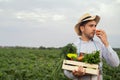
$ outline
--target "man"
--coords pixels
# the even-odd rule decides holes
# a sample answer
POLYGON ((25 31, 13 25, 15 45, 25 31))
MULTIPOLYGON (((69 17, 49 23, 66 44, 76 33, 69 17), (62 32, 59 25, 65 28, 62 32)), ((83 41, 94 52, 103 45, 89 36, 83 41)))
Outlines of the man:
MULTIPOLYGON (((80 53, 85 53, 89 54, 93 52, 94 51, 95 51, 99 50, 100 52, 100 56, 101 60, 103 57, 109 65, 115 67, 119 66, 119 59, 117 54, 111 47, 107 39, 107 35, 106 35, 105 31, 101 30, 96 30, 96 27, 100 19, 101 18, 97 15, 93 16, 87 13, 88 14, 85 14, 81 17, 79 21, 75 26, 75 30, 78 35, 79 36, 80 36, 77 42, 74 43, 77 48, 77 52, 79 56, 80 53), (96 35, 99 39, 100 39, 102 43, 99 42, 94 40, 94 38, 93 40, 95 33, 96 35)), ((82 67, 80 67, 76 70, 70 71, 64 70, 64 74, 69 78, 75 80, 102 80, 102 62, 100 62, 99 65, 99 75, 97 76, 95 75, 85 74, 85 69, 82 67)))

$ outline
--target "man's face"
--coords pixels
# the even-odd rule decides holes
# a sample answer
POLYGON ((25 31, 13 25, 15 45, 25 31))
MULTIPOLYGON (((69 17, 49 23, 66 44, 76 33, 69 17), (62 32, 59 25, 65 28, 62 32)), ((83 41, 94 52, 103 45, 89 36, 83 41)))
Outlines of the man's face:
POLYGON ((89 21, 86 25, 82 27, 82 37, 84 35, 86 38, 91 39, 93 38, 96 30, 96 22, 94 21, 89 21))

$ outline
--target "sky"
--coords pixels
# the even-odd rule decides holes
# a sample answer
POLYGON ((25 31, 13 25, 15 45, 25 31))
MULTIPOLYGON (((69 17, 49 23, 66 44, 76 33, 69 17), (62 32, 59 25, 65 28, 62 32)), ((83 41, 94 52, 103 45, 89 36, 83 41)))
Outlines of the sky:
MULTIPOLYGON (((69 43, 75 42, 78 37, 74 30, 75 25, 78 21, 80 17, 81 16, 85 13, 89 13, 93 15, 98 15, 102 18, 101 19, 97 27, 97 29, 101 29, 105 30, 107 34, 108 40, 111 46, 116 48, 120 48, 120 22, 120 15, 119 17, 120 11, 120 0, 0 0, 0 46, 17 46, 36 47, 42 46, 47 47, 60 47, 64 46, 69 43)), ((95 35, 95 39, 100 40, 96 37, 95 35)))

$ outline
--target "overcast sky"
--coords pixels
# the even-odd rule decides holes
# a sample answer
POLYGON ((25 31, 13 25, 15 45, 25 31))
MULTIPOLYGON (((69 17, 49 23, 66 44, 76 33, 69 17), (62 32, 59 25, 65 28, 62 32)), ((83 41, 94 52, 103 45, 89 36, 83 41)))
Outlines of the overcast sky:
POLYGON ((84 14, 85 13, 90 13, 94 15, 98 15, 101 16, 101 20, 97 27, 99 29, 104 29, 108 35, 108 39, 112 47, 120 47, 120 0, 0 0, 0 45, 3 46, 22 46, 37 47, 41 46, 50 47, 59 47, 64 46, 68 43, 71 43, 75 41, 78 37, 74 31, 74 26, 77 22, 80 16, 84 14))

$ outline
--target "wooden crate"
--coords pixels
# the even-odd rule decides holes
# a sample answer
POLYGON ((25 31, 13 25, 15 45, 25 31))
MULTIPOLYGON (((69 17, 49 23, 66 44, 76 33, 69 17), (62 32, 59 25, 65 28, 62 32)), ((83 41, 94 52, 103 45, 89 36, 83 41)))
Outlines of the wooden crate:
POLYGON ((99 70, 98 69, 98 65, 96 64, 90 64, 82 62, 75 61, 69 60, 64 60, 62 65, 62 69, 68 70, 71 71, 77 69, 78 69, 79 66, 82 66, 85 70, 86 68, 86 72, 87 74, 98 75, 99 70))

